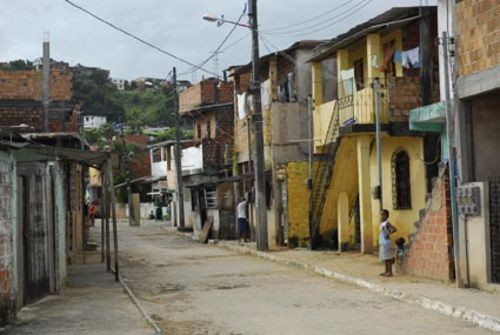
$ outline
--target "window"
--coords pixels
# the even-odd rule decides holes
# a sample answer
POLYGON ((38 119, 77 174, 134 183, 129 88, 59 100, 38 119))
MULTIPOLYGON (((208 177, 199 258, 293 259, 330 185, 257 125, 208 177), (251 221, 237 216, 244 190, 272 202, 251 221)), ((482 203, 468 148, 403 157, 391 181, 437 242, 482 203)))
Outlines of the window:
POLYGON ((358 90, 362 90, 364 87, 365 80, 364 79, 364 63, 363 58, 359 59, 354 62, 354 78, 356 82, 355 84, 357 89, 358 90))
POLYGON ((396 72, 396 65, 394 61, 395 45, 395 41, 393 40, 383 45, 384 55, 383 63, 381 68, 383 72, 391 76, 396 77, 397 73, 396 72))
POLYGON ((161 148, 157 148, 153 149, 153 163, 157 163, 162 161, 161 148))
POLYGON ((394 209, 411 209, 411 193, 410 170, 410 162, 408 153, 404 150, 399 150, 394 153, 392 160, 392 168, 393 190, 393 203, 394 209))
POLYGON ((205 207, 208 209, 217 209, 218 206, 218 202, 217 191, 216 187, 212 186, 213 187, 206 187, 204 191, 205 191, 205 207))
POLYGON ((197 138, 199 141, 202 137, 202 129, 200 124, 199 124, 196 126, 197 130, 197 138))
POLYGON ((212 122, 208 121, 206 126, 206 130, 207 138, 210 139, 211 137, 211 123, 212 122))
POLYGON ((168 171, 172 170, 172 160, 171 147, 167 147, 166 150, 167 169, 168 171))

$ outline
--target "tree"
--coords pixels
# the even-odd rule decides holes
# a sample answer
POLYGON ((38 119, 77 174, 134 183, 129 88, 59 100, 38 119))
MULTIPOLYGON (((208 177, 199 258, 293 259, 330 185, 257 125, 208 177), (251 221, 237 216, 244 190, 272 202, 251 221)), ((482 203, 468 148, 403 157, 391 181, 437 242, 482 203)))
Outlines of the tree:
POLYGON ((86 71, 80 71, 74 70, 74 96, 76 100, 81 102, 84 114, 89 115, 106 116, 109 122, 117 121, 124 117, 125 111, 121 102, 118 89, 110 82, 109 75, 109 71, 91 68, 87 68, 86 71))
POLYGON ((33 70, 34 68, 34 63, 28 60, 22 60, 21 59, 17 60, 11 61, 7 63, 2 63, 0 64, 0 68, 1 70, 14 71, 24 71, 33 70))

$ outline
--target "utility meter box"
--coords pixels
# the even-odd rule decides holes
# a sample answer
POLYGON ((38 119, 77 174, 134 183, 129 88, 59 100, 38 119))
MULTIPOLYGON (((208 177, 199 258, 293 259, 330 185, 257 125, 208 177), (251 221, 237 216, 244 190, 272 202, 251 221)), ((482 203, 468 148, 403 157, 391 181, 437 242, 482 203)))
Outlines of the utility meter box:
POLYGON ((459 214, 463 215, 474 216, 479 216, 481 211, 481 201, 480 188, 476 186, 462 186, 457 188, 457 198, 458 210, 459 214))

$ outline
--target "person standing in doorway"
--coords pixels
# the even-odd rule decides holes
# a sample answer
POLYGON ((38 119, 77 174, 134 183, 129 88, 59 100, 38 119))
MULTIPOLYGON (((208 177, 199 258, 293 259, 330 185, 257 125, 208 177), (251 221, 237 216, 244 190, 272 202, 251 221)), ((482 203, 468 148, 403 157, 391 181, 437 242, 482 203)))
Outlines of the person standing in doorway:
POLYGON ((382 276, 389 277, 393 277, 392 267, 394 260, 394 255, 392 249, 391 243, 390 236, 398 230, 388 221, 389 215, 389 211, 384 208, 381 212, 379 240, 379 256, 381 260, 385 262, 385 272, 380 274, 382 276))
POLYGON ((95 225, 95 219, 97 211, 97 207, 95 202, 91 202, 90 206, 89 207, 89 212, 90 226, 94 227, 95 225))
POLYGON ((246 214, 247 208, 247 202, 245 198, 241 197, 238 203, 237 208, 238 235, 239 243, 242 244, 247 241, 248 227, 247 212, 246 214))

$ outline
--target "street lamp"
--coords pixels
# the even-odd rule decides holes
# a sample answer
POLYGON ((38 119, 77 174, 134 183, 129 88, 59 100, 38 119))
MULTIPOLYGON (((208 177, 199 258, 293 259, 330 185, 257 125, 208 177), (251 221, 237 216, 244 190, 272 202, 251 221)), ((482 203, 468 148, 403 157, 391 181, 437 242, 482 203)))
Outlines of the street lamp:
POLYGON ((243 24, 235 21, 227 20, 224 17, 224 15, 220 15, 222 16, 219 18, 215 16, 210 14, 207 14, 203 16, 203 19, 209 22, 216 22, 218 27, 222 26, 225 23, 227 23, 242 27, 249 28, 247 29, 252 29, 252 26, 247 24, 243 24))
POLYGON ((218 27, 227 23, 251 29, 252 33, 252 81, 250 91, 254 98, 254 112, 252 115, 252 121, 255 139, 255 157, 254 162, 256 199, 257 219, 257 249, 261 251, 268 251, 268 245, 267 211, 266 200, 266 182, 264 152, 263 127, 263 122, 261 100, 260 63, 258 30, 257 9, 257 0, 249 0, 249 8, 248 15, 250 19, 250 24, 243 24, 233 21, 225 20, 223 15, 220 19, 210 15, 206 15, 202 18, 210 22, 217 22, 218 27))

